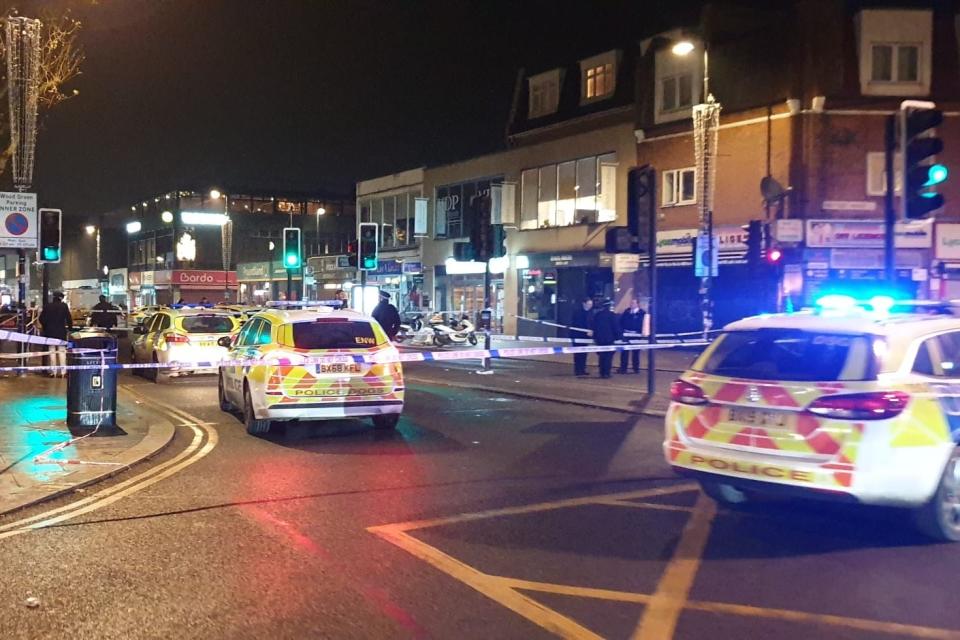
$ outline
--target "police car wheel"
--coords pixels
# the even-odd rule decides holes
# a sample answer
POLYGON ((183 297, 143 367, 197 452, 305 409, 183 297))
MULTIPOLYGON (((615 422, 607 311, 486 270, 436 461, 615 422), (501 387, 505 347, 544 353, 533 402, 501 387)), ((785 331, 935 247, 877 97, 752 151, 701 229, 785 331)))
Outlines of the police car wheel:
POLYGON ((153 359, 153 364, 158 366, 152 369, 152 380, 158 384, 164 384, 170 382, 170 376, 168 372, 159 366, 159 361, 155 353, 153 359))
POLYGON ((399 414, 385 414, 381 415, 373 416, 373 423, 375 428, 381 430, 389 430, 396 429, 400 418, 399 414))
POLYGON ((718 503, 727 506, 746 506, 750 501, 750 496, 744 491, 729 484, 707 480, 701 480, 700 484, 704 493, 718 503))
POLYGON ((218 392, 219 404, 221 411, 230 412, 234 410, 234 406, 226 397, 222 375, 218 375, 218 392))
POLYGON ((245 384, 244 389, 244 409, 243 413, 244 421, 247 433, 254 435, 266 434, 269 431, 271 424, 270 420, 256 419, 255 416, 250 395, 249 389, 245 384))
POLYGON ((948 461, 945 467, 939 486, 931 499, 916 511, 916 523, 919 529, 926 535, 937 540, 952 542, 960 542, 960 447, 958 447, 948 461))

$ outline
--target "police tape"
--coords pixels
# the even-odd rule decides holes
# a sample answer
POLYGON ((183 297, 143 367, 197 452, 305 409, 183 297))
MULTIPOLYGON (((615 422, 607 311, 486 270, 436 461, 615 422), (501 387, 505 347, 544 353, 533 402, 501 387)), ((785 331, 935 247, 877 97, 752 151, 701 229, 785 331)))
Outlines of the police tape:
MULTIPOLYGON (((592 335, 592 330, 588 328, 576 327, 548 321, 544 320, 527 318, 513 314, 508 314, 515 318, 536 324, 558 328, 581 333, 587 335, 592 335)), ((712 334, 719 333, 721 329, 713 329, 706 332, 699 331, 672 333, 657 333, 657 341, 660 342, 662 337, 665 340, 670 338, 682 340, 683 336, 704 336, 704 334, 712 334)), ((645 334, 633 332, 623 332, 624 337, 646 337, 645 334)))
MULTIPOLYGON (((589 338, 567 338, 543 336, 516 336, 504 334, 491 334, 492 339, 508 341, 561 343, 590 344, 594 343, 593 339, 589 338)), ((694 334, 658 334, 657 343, 664 344, 691 344, 696 341, 684 340, 682 337, 678 338, 669 338, 665 336, 677 336, 692 335, 701 336, 702 342, 702 332, 697 332, 694 334)), ((625 337, 632 339, 625 341, 632 344, 646 344, 648 340, 648 336, 642 336, 638 334, 628 333, 624 333, 625 337)))
POLYGON ((52 346, 66 346, 70 345, 67 341, 58 339, 5 330, 0 330, 0 341, 7 340, 15 342, 30 344, 38 344, 52 346))
MULTIPOLYGON (((247 368, 260 366, 281 367, 333 364, 385 364, 408 362, 502 359, 548 355, 670 349, 680 345, 674 344, 643 344, 602 345, 563 347, 525 347, 490 349, 474 349, 455 351, 398 352, 393 350, 388 354, 384 352, 361 354, 340 354, 314 357, 292 358, 278 358, 267 356, 255 359, 182 362, 120 363, 108 363, 102 357, 100 363, 68 364, 64 366, 44 365, 29 365, 0 367, 0 373, 23 373, 52 371, 168 369, 178 372, 189 371, 205 371, 227 367, 247 368)), ((684 343, 688 345, 707 346, 709 342, 703 341, 699 343, 684 343)))

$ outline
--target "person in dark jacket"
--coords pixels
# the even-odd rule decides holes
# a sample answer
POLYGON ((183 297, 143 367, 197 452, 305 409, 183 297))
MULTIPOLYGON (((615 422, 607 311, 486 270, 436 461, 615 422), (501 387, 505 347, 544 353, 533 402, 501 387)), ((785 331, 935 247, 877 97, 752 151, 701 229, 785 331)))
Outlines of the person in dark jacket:
MULTIPOLYGON (((72 324, 72 320, 69 308, 63 301, 63 293, 58 291, 53 293, 53 300, 49 303, 44 305, 39 318, 42 328, 42 335, 49 338, 53 338, 65 341, 72 324)), ((66 354, 64 348, 59 346, 50 346, 51 359, 50 365, 54 367, 63 367, 66 363, 66 354)), ((51 377, 57 375, 63 375, 63 369, 58 369, 51 373, 51 377)))
POLYGON ((106 296, 100 295, 98 304, 93 307, 91 317, 92 325, 98 327, 104 328, 109 330, 116 326, 118 311, 117 307, 108 302, 106 296))
POLYGON ((401 320, 398 311, 395 306, 389 302, 390 296, 387 292, 380 291, 380 301, 373 311, 372 316, 383 328, 390 340, 393 341, 400 328, 401 320))
MULTIPOLYGON (((571 323, 569 331, 573 346, 584 346, 584 344, 575 342, 578 339, 586 339, 589 337, 592 324, 593 306, 593 300, 589 297, 584 297, 579 308, 575 309, 571 317, 571 323)), ((584 376, 588 375, 586 369, 587 357, 587 353, 574 353, 574 371, 576 376, 584 376)))
MULTIPOLYGON (((613 304, 611 300, 605 300, 602 304, 600 309, 593 319, 593 335, 595 344, 599 346, 607 346, 612 345, 622 337, 618 318, 611 308, 613 304)), ((598 352, 600 378, 610 378, 613 356, 613 351, 598 352)))
MULTIPOLYGON (((639 299, 634 298, 630 307, 620 316, 620 327, 622 332, 627 333, 643 334, 643 330, 645 315, 645 311, 641 308, 639 299)), ((620 354, 620 364, 618 369, 618 373, 625 374, 627 370, 628 359, 632 359, 632 368, 634 373, 639 373, 640 349, 629 351, 622 351, 620 354)), ((628 341, 638 341, 638 335, 625 338, 628 341)))

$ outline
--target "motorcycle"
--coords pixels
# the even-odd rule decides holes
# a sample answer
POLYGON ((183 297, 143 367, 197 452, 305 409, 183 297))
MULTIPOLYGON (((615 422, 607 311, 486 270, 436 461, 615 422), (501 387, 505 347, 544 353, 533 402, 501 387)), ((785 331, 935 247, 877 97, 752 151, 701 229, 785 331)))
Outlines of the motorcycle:
POLYGON ((448 324, 441 312, 430 318, 429 325, 434 332, 433 343, 439 346, 460 345, 467 343, 475 346, 478 342, 474 325, 465 313, 459 320, 451 320, 448 324))
POLYGON ((398 332, 393 341, 400 343, 408 339, 414 339, 416 335, 422 328, 422 313, 416 312, 404 313, 405 318, 401 322, 398 332))

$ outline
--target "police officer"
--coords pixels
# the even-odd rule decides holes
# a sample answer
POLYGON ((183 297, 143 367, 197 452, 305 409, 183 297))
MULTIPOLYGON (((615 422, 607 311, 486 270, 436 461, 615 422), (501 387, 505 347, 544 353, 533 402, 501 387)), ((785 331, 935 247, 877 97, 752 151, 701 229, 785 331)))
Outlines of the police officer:
POLYGON ((393 341, 400 328, 401 320, 396 307, 389 302, 390 296, 388 292, 380 291, 380 301, 373 311, 372 316, 383 328, 390 340, 393 341))
MULTIPOLYGON (((621 338, 622 334, 617 316, 612 310, 613 302, 608 299, 603 301, 600 309, 593 318, 593 335, 595 344, 599 346, 607 346, 612 345, 621 338)), ((613 351, 598 352, 600 378, 610 378, 613 356, 613 351)))
MULTIPOLYGON (((65 341, 72 324, 71 314, 69 308, 63 301, 64 296, 63 292, 55 291, 51 302, 43 306, 39 319, 42 327, 42 335, 46 337, 65 341)), ((50 346, 49 350, 53 356, 50 365, 56 368, 50 376, 62 376, 64 372, 62 368, 66 363, 66 352, 62 346, 50 346)))
POLYGON ((91 318, 92 326, 100 327, 109 330, 116 326, 117 322, 117 307, 111 304, 104 295, 100 295, 98 304, 93 307, 91 318))
MULTIPOLYGON (((584 346, 583 343, 576 343, 577 338, 584 339, 589 338, 592 321, 592 315, 593 301, 591 297, 584 297, 579 308, 575 309, 571 318, 571 327, 568 331, 574 346, 584 346)), ((586 369, 587 357, 587 353, 574 353, 574 371, 576 376, 584 376, 588 375, 586 369)))
MULTIPOLYGON (((641 308, 639 299, 633 298, 630 306, 620 317, 620 327, 623 332, 642 334, 645 316, 645 311, 641 308)), ((620 364, 618 369, 618 373, 623 374, 627 373, 628 358, 632 360, 632 368, 634 373, 639 373, 639 369, 640 349, 629 351, 620 351, 620 364)), ((629 336, 626 341, 637 340, 637 336, 629 336)))

